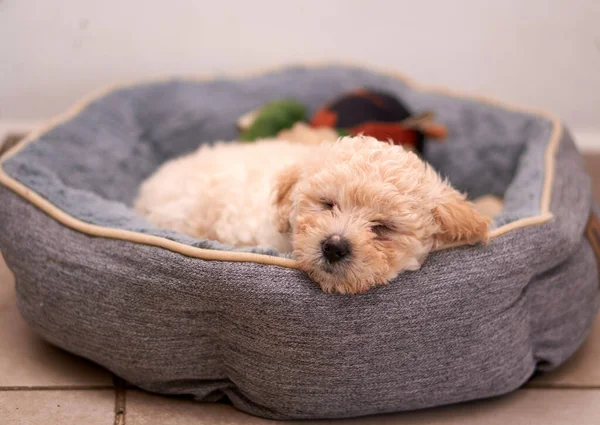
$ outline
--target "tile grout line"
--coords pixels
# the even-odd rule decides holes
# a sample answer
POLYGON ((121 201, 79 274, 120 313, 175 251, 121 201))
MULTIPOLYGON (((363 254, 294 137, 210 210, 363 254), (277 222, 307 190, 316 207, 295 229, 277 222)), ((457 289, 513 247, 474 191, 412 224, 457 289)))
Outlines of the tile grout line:
POLYGON ((114 375, 115 403, 114 412, 115 414, 114 425, 125 425, 126 421, 126 383, 120 378, 114 375))
POLYGON ((111 390, 115 388, 113 385, 90 385, 86 386, 20 386, 0 387, 0 392, 25 391, 77 391, 106 390, 111 390))
POLYGON ((600 385, 595 384, 588 385, 566 384, 528 384, 520 388, 522 389, 543 390, 574 390, 591 391, 595 391, 600 390, 600 385))

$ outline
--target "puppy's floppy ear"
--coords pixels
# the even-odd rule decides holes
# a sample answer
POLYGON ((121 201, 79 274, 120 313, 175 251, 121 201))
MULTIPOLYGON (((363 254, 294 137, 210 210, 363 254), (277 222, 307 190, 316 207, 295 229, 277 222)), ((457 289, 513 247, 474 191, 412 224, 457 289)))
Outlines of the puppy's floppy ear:
POLYGON ((291 231, 290 217, 293 207, 292 192, 300 177, 301 169, 299 165, 291 165, 277 175, 274 191, 274 202, 277 212, 277 216, 278 232, 285 233, 291 231))
POLYGON ((483 215, 476 210, 471 202, 467 201, 466 196, 449 186, 444 189, 441 202, 433 208, 433 216, 435 221, 439 227, 439 232, 435 235, 436 241, 436 247, 454 243, 463 242, 470 244, 481 242, 487 243, 489 236, 489 228, 490 218, 483 215))

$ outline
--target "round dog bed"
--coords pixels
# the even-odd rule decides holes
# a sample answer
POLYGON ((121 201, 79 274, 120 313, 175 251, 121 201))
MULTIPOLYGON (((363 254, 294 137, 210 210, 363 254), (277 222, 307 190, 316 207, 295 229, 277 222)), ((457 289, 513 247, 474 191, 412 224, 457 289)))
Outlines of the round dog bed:
POLYGON ((600 238, 592 206, 590 182, 570 136, 557 119, 488 101, 420 88, 399 77, 354 67, 328 66, 292 67, 251 77, 202 80, 172 79, 115 88, 84 102, 5 154, 0 171, 0 249, 16 277, 19 310, 34 330, 51 343, 96 362, 135 385, 149 391, 214 401, 227 397, 238 409, 269 418, 338 418, 422 408, 499 395, 517 389, 537 370, 551 370, 565 361, 583 342, 599 303, 597 250, 600 238), (358 296, 326 295, 297 268, 294 260, 273 250, 242 250, 152 227, 130 209, 139 183, 167 159, 192 151, 199 143, 236 138, 235 119, 269 101, 290 96, 314 109, 338 94, 363 85, 394 92, 415 109, 433 109, 450 132, 445 143, 428 145, 427 157, 432 164, 472 198, 487 194, 504 197, 504 211, 493 219, 495 226, 489 246, 456 247, 432 253, 420 271, 404 273, 389 284, 358 296))

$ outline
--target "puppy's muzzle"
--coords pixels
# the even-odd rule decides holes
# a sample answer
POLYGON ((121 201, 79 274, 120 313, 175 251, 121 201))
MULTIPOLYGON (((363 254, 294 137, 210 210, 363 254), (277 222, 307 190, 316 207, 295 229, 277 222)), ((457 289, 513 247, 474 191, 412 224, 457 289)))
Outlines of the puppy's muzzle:
POLYGON ((339 235, 331 235, 324 240, 321 244, 321 248, 323 256, 329 263, 335 263, 349 256, 351 251, 350 242, 349 244, 348 240, 339 235))

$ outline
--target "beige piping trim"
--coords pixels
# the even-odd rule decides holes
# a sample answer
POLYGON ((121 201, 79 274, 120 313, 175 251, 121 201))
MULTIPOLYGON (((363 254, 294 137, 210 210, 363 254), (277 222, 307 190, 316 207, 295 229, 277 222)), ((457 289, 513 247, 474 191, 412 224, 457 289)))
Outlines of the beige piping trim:
MULTIPOLYGON (((50 120, 38 130, 31 133, 22 141, 8 151, 0 162, 0 183, 13 191, 63 225, 88 235, 121 240, 159 247, 191 257, 212 261, 250 262, 298 269, 296 260, 259 254, 214 250, 198 248, 164 238, 130 231, 93 225, 72 217, 21 183, 6 174, 2 166, 3 161, 16 154, 28 144, 56 126, 69 120, 82 111, 87 105, 112 91, 140 84, 140 80, 112 85, 83 98, 64 113, 50 120)), ((531 110, 506 104, 502 102, 479 96, 460 94, 444 88, 427 87, 419 84, 399 73, 368 68, 372 70, 400 80, 419 92, 436 93, 459 98, 474 100, 509 110, 538 116, 550 120, 553 126, 545 156, 545 173, 541 198, 540 215, 521 219, 492 230, 490 234, 490 240, 517 229, 546 223, 553 218, 550 208, 551 193, 555 169, 555 157, 562 133, 561 122, 555 117, 545 112, 531 110)), ((230 78, 241 79, 289 68, 289 64, 252 72, 228 75, 230 78)), ((299 65, 315 68, 334 65, 342 65, 360 68, 355 63, 327 63, 301 64, 299 65)), ((211 80, 215 76, 205 76, 201 77, 176 77, 179 79, 201 81, 211 80)), ((145 83, 153 82, 168 81, 171 76, 144 80, 145 83)), ((442 249, 458 246, 453 245, 442 249)))

